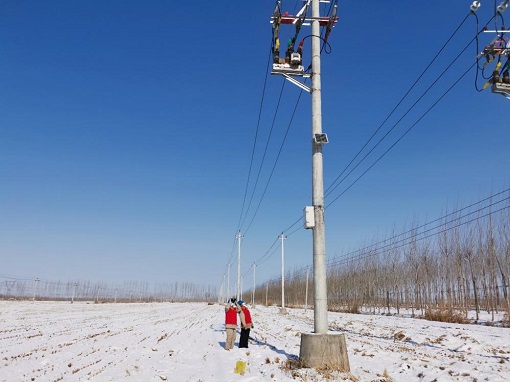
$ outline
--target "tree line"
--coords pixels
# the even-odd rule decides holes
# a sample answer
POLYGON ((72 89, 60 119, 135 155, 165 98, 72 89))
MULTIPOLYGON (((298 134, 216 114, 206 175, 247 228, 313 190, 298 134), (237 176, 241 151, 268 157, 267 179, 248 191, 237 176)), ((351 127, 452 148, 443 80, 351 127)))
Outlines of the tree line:
MULTIPOLYGON (((510 204, 508 192, 497 194, 499 198, 486 199, 482 205, 478 203, 446 214, 441 218, 425 224, 414 223, 400 234, 394 233, 384 240, 373 239, 369 245, 365 245, 358 250, 330 259, 327 266, 328 305, 330 310, 388 312, 395 310, 399 314, 401 309, 410 309, 413 315, 439 310, 450 312, 459 312, 465 315, 471 310, 475 311, 477 320, 482 309, 492 315, 493 320, 497 313, 506 311, 506 319, 510 314, 509 278, 510 272, 510 204)), ((285 306, 302 306, 307 303, 313 305, 313 273, 309 267, 288 272, 285 276, 285 306)), ((255 288, 255 303, 281 305, 281 276, 255 288)))
POLYGON ((145 281, 129 281, 118 284, 105 282, 77 281, 55 281, 36 278, 32 279, 13 278, 13 277, 0 276, 0 300, 35 300, 40 301, 44 300, 61 301, 93 301, 97 303, 114 302, 160 302, 207 301, 215 301, 217 294, 216 289, 210 286, 199 286, 188 282, 159 283, 151 284, 145 281))

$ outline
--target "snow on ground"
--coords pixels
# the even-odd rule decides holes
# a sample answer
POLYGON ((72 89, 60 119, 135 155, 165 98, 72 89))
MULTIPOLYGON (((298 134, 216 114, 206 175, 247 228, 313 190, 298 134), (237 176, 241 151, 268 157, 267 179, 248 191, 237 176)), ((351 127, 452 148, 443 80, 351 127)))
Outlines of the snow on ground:
MULTIPOLYGON (((49 381, 164 381, 189 382, 272 381, 325 381, 329 377, 312 369, 299 369, 293 372, 281 369, 287 359, 299 357, 300 334, 313 331, 313 310, 287 309, 288 314, 280 314, 278 307, 251 307, 254 324, 250 348, 242 349, 225 350, 224 313, 223 306, 218 304, 188 303, 94 304, 90 303, 0 301, 0 382, 49 381), (237 361, 247 361, 247 369, 244 375, 234 373, 237 361)), ((333 375, 329 380, 344 381, 439 381, 510 381, 510 329, 476 325, 445 324, 417 319, 378 315, 358 315, 329 312, 328 317, 331 332, 345 332, 351 370, 350 374, 333 375)))

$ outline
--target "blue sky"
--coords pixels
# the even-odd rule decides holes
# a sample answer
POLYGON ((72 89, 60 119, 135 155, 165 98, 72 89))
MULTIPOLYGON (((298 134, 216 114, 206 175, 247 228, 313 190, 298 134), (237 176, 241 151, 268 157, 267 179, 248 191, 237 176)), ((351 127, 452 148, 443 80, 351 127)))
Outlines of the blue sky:
MULTIPOLYGON (((291 117, 301 90, 287 81, 275 118, 283 77, 266 75, 271 39, 270 18, 275 1, 232 2, 108 1, 6 1, 0 3, 0 203, 0 275, 57 280, 188 282, 220 286, 229 260, 236 261, 232 250, 242 208, 257 127, 258 133, 248 191, 250 197, 269 133, 273 128, 253 201, 242 231, 248 226, 267 184, 267 191, 242 242, 242 270, 248 285, 253 283, 249 268, 265 255, 280 233, 301 217, 303 206, 311 204, 311 96, 303 92, 291 123, 291 117), (288 126, 289 131, 272 176, 268 181, 288 126)), ((509 99, 474 89, 475 71, 471 70, 392 150, 341 197, 340 193, 399 137, 474 63, 476 48, 473 44, 365 162, 326 199, 326 231, 327 257, 360 247, 366 240, 417 220, 438 218, 446 206, 468 204, 508 187, 510 159, 509 99)), ((339 20, 330 37, 331 53, 322 55, 322 103, 323 129, 331 141, 324 149, 324 182, 327 189, 393 109, 469 11, 470 1, 421 2, 339 1, 339 20)), ((476 34, 475 17, 470 17, 382 130, 380 136, 394 124, 476 34)), ((312 263, 311 232, 300 228, 285 241, 285 269, 292 270, 312 263)), ((257 267, 257 283, 280 276, 280 251, 275 252, 257 267)), ((494 5, 484 1, 478 13, 481 24, 491 18, 494 5)), ((297 1, 282 1, 282 10, 295 13, 297 1)), ((310 63, 310 39, 305 40, 304 61, 310 63)), ((289 28, 282 29, 282 41, 295 32, 289 28)), ((479 44, 488 43, 493 37, 483 33, 479 44)), ((232 264, 231 281, 235 281, 236 264, 232 264)), ((303 27, 300 39, 312 32, 303 27)))

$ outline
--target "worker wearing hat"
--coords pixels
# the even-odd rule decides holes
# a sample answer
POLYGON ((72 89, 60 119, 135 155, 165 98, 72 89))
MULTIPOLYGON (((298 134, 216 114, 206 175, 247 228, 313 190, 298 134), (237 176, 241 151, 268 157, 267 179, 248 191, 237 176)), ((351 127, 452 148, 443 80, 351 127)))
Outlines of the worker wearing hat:
POLYGON ((225 305, 225 321, 226 335, 225 350, 233 349, 236 335, 237 323, 237 311, 235 303, 237 299, 233 298, 225 305))
POLYGON ((251 314, 249 310, 244 303, 242 299, 237 301, 238 308, 241 324, 241 331, 239 344, 239 348, 248 348, 248 338, 249 340, 250 329, 254 327, 252 320, 251 314))

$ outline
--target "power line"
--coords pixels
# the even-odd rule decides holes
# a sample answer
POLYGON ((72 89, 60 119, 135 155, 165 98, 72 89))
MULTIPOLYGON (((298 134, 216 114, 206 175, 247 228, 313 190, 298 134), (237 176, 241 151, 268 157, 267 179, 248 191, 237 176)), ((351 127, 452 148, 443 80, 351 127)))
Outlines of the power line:
POLYGON ((292 125, 293 120, 303 92, 301 89, 292 114, 289 122, 283 139, 278 152, 277 156, 275 160, 271 171, 265 187, 258 204, 254 214, 246 230, 246 233, 251 226, 256 216, 264 197, 266 193, 275 170, 285 143, 289 132, 292 125))
MULTIPOLYGON (((417 104, 450 68, 466 50, 475 38, 470 41, 447 67, 418 99, 389 131, 385 135, 358 163, 338 184, 334 185, 342 175, 360 154, 395 111, 428 70, 465 22, 469 16, 468 13, 427 66, 379 127, 376 130, 368 140, 342 172, 328 188, 325 196, 329 195, 348 177, 387 136, 403 119, 417 104)), ((330 206, 356 183, 400 141, 406 135, 420 122, 422 118, 432 110, 443 98, 469 71, 471 67, 426 111, 395 143, 394 143, 367 169, 338 196, 330 203, 326 207, 330 206)), ((301 220, 300 218, 282 232, 287 232, 301 220)), ((289 236, 299 230, 299 228, 287 235, 289 236)), ((481 32, 480 30, 477 35, 481 32)))
MULTIPOLYGON (((488 201, 493 199, 506 193, 510 193, 510 187, 504 190, 492 195, 485 198, 475 203, 469 205, 447 214, 406 231, 392 237, 370 245, 347 254, 345 255, 353 255, 360 252, 366 251, 385 243, 395 240, 395 239, 417 231, 439 221, 441 221, 480 204, 488 201)), ((510 197, 507 197, 497 202, 495 202, 488 206, 489 207, 501 202, 505 201, 510 200, 510 197)), ((488 207, 484 207, 477 210, 461 217, 461 218, 487 208, 488 207)))
POLYGON ((243 214, 250 181, 251 174, 253 163, 256 146, 259 130, 264 100, 268 75, 271 60, 272 52, 271 49, 269 52, 267 66, 264 81, 263 88, 259 110, 254 141, 251 155, 250 162, 245 189, 242 205, 241 212, 239 217, 238 228, 236 231, 237 233, 240 229, 242 224, 241 223, 243 214))
MULTIPOLYGON (((260 176, 265 160, 268 149, 269 143, 271 139, 277 116, 280 104, 285 86, 285 81, 283 81, 275 111, 269 134, 267 138, 262 158, 257 175, 255 184, 252 191, 248 208, 244 219, 241 225, 241 229, 244 224, 248 215, 249 209, 251 205, 258 183, 260 176)), ((256 214, 256 211, 252 219, 252 222, 256 214)), ((246 233, 249 230, 247 229, 243 231, 246 233)), ((250 224, 251 226, 251 221, 250 224)))
POLYGON ((329 266, 337 266, 354 260, 358 261, 384 253, 390 250, 394 250, 399 249, 408 245, 414 242, 420 241, 452 230, 479 220, 510 208, 510 206, 505 206, 495 211, 489 212, 483 215, 474 218, 465 222, 460 223, 456 225, 418 238, 414 237, 408 239, 408 241, 404 242, 397 246, 392 246, 385 249, 381 251, 376 251, 373 253, 359 255, 355 257, 351 257, 346 259, 339 259, 336 261, 330 263, 329 266))
MULTIPOLYGON (((431 228, 427 229, 420 233, 416 233, 420 229, 429 225, 456 215, 464 211, 494 198, 510 192, 510 188, 489 196, 479 201, 458 209, 426 223, 396 235, 390 237, 379 242, 348 253, 344 255, 340 258, 336 257, 328 261, 328 267, 332 267, 353 261, 360 261, 392 250, 399 249, 414 242, 420 241, 449 231, 496 214, 505 210, 510 209, 510 205, 505 206, 478 216, 463 222, 459 221, 476 213, 480 213, 500 203, 510 201, 510 196, 504 197, 503 199, 492 202, 486 206, 452 219, 448 221, 431 228), (396 239, 411 233, 415 234, 407 238, 396 240, 396 239), (432 233, 429 233, 442 227, 446 228, 432 233), (451 223, 460 222, 452 227, 451 223), (382 247, 376 247, 381 244, 386 244, 382 247)), ((306 267, 296 271, 294 275, 299 276, 308 268, 306 267)))
MULTIPOLYGON (((397 235, 383 241, 386 242, 391 241, 390 243, 386 244, 381 247, 377 247, 382 243, 375 244, 353 252, 346 254, 347 256, 351 255, 351 257, 358 253, 373 250, 385 252, 384 251, 389 248, 395 248, 395 244, 403 243, 411 239, 406 237, 398 240, 395 240, 400 237, 408 234, 412 234, 412 237, 420 236, 440 228, 461 220, 465 218, 474 214, 479 213, 500 203, 506 202, 510 200, 510 196, 496 202, 495 202, 494 202, 489 205, 463 215, 454 218, 450 220, 440 224, 427 229, 419 233, 418 232, 419 228, 423 228, 427 225, 431 224, 431 222, 401 234, 397 235)), ((448 216, 458 213, 460 210, 454 213, 446 215, 446 216, 439 219, 434 220, 433 222, 444 219, 448 216)), ((509 208, 509 206, 501 208, 503 209, 509 208)), ((334 261, 332 258, 332 264, 334 261)))
POLYGON ((383 157, 399 143, 419 122, 447 95, 467 74, 475 64, 472 64, 433 104, 426 110, 424 114, 399 137, 382 155, 378 157, 376 161, 371 165, 359 176, 339 195, 330 202, 326 207, 327 208, 330 206, 342 196, 380 161, 383 157))
MULTIPOLYGON (((338 180, 351 165, 366 147, 369 143, 394 113, 401 104, 407 97, 412 90, 428 70, 452 39, 468 18, 470 14, 468 13, 459 25, 443 45, 419 76, 411 86, 384 120, 365 143, 354 157, 347 165, 337 178, 333 182, 326 190, 326 197, 328 192, 334 185, 338 180)), ((396 125, 394 125, 391 131, 396 125)), ((409 112, 412 108, 407 111, 409 112)), ((378 146, 376 145, 374 148, 378 146)), ((358 164, 362 162, 360 161, 358 164)))
MULTIPOLYGON (((428 65, 394 108, 383 122, 373 134, 347 166, 328 189, 332 192, 337 188, 339 184, 343 182, 359 165, 382 141, 402 120, 417 104, 427 93, 442 77, 451 67, 465 51, 469 46, 478 36, 483 31, 478 31, 476 35, 438 77, 403 116, 379 142, 371 150, 349 173, 341 182, 333 186, 343 174, 356 159, 404 100, 428 70, 468 18, 469 13, 462 21, 428 65)), ((430 106, 412 126, 408 129, 367 169, 338 196, 330 203, 325 207, 329 207, 358 181, 372 168, 399 142, 447 95, 464 77, 473 67, 471 66, 430 106)), ((260 260, 266 261, 272 255, 277 248, 270 253, 274 243, 271 247, 260 260)), ((301 219, 299 218, 283 232, 286 232, 294 227, 301 219)), ((302 228, 299 227, 287 235, 291 235, 302 228)), ((251 225, 260 205, 261 200, 254 216, 249 225, 251 225)), ((266 191, 267 189, 268 183, 266 183, 266 191)))

